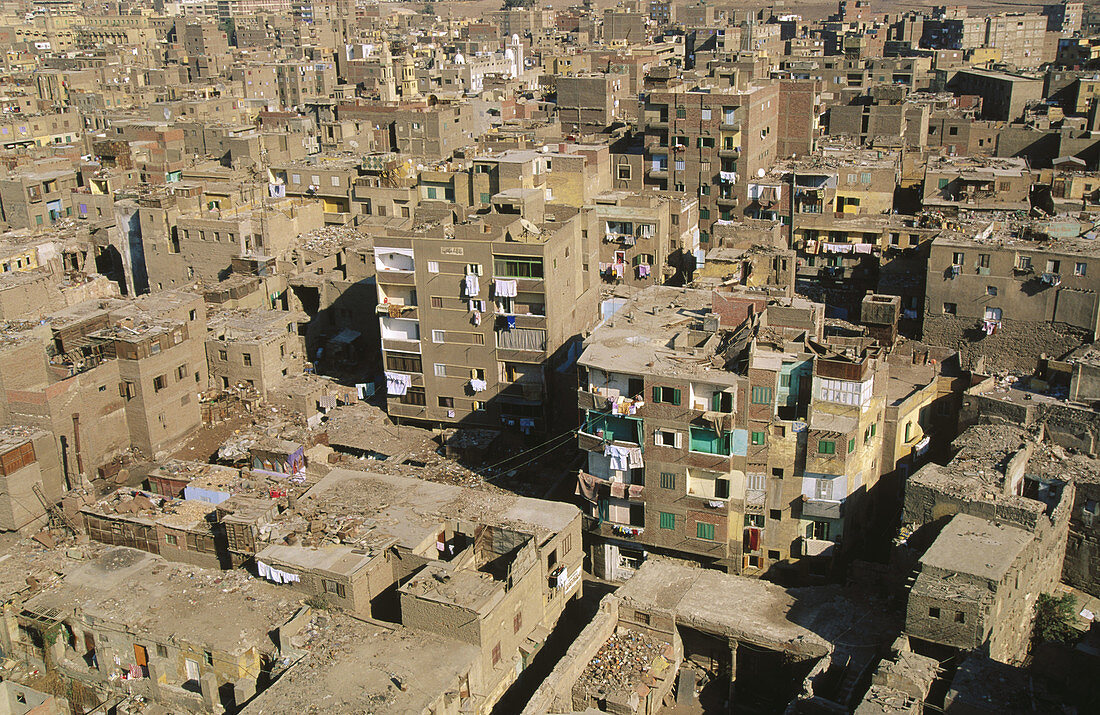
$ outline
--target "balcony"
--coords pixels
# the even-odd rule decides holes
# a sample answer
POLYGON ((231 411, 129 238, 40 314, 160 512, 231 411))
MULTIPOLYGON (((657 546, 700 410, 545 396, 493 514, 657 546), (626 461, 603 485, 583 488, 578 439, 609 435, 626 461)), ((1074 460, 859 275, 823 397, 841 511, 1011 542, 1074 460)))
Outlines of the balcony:
POLYGON ((411 271, 383 270, 376 271, 376 282, 394 285, 415 285, 415 274, 411 271))
POLYGON ((843 509, 843 503, 837 501, 814 499, 808 499, 804 497, 802 509, 802 516, 810 518, 835 519, 842 519, 843 509))
POLYGON ((729 159, 737 159, 740 155, 740 151, 739 147, 732 147, 728 148, 721 148, 717 151, 720 158, 729 159))
POLYGON ((323 218, 325 225, 334 225, 345 226, 352 222, 352 214, 348 212, 323 212, 323 218))
POLYGON ((807 537, 803 539, 802 549, 804 557, 832 556, 836 543, 831 541, 809 538, 807 537))
POLYGON ((722 130, 731 131, 740 131, 740 122, 735 119, 728 117, 723 117, 720 125, 722 130))
POLYGON ((659 165, 657 166, 651 166, 647 171, 647 175, 653 178, 668 178, 668 169, 667 165, 659 165))
POLYGON ((737 206, 737 197, 730 195, 732 196, 717 196, 717 203, 720 205, 737 206))
POLYGON ((404 352, 421 353, 421 344, 419 340, 410 340, 382 337, 382 346, 384 350, 391 350, 404 352))
POLYGON ((745 513, 763 514, 765 506, 766 496, 765 490, 759 489, 746 489, 744 507, 745 513))
POLYGON ((412 305, 398 305, 391 303, 380 303, 376 305, 376 312, 381 315, 388 315, 389 317, 416 320, 418 319, 418 306, 412 305))
POLYGON ((427 417, 427 407, 423 405, 411 405, 398 402, 392 398, 388 401, 387 408, 388 414, 392 417, 398 417, 422 419, 427 417))

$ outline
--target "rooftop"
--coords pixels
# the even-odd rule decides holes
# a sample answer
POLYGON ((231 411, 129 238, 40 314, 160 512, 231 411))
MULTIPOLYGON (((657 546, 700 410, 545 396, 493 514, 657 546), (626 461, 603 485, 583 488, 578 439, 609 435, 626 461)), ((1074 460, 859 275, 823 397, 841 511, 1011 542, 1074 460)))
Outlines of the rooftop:
POLYGON ((77 610, 120 629, 147 634, 157 639, 173 639, 183 643, 200 643, 208 649, 239 655, 250 649, 268 650, 272 647, 269 632, 287 621, 299 607, 298 601, 287 597, 288 592, 254 578, 243 571, 212 571, 180 563, 168 562, 158 556, 130 548, 114 547, 92 561, 80 566, 27 601, 24 608, 40 613, 52 608, 64 613, 77 610))
POLYGON ((947 571, 967 574, 992 581, 999 581, 1008 571, 1014 561, 1033 538, 1031 534, 1019 528, 960 513, 954 516, 941 532, 920 560, 922 564, 947 571))

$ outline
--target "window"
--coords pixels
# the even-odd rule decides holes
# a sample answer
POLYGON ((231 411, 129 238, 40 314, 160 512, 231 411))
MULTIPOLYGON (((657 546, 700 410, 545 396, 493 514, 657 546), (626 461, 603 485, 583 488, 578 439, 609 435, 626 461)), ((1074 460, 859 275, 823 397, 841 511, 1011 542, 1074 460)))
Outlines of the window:
POLYGON ((940 178, 938 181, 938 189, 944 189, 948 187, 950 180, 946 178, 940 178))
POLYGON ((337 581, 326 579, 322 579, 322 587, 325 594, 332 594, 340 598, 346 598, 346 593, 345 586, 337 581))
POLYGON ((175 534, 166 534, 165 537, 166 543, 172 545, 178 545, 178 539, 175 534))
POLYGON ((696 537, 700 539, 713 541, 715 538, 715 525, 702 522, 697 522, 696 527, 697 525, 696 537))
POLYGON ((666 529, 671 530, 675 529, 675 514, 671 513, 661 512, 659 514, 659 527, 662 529, 666 529))
POLYGON ((676 159, 674 162, 674 167, 676 171, 685 171, 686 167, 685 160, 681 159, 676 159))
POLYGON ((219 350, 219 360, 223 362, 227 362, 228 360, 227 350, 219 350))
POLYGON ((854 438, 850 438, 848 444, 848 453, 850 454, 854 452, 855 450, 855 445, 856 441, 854 438))
POLYGON ((177 380, 182 380, 185 378, 187 371, 187 365, 182 365, 177 368, 177 380))
POLYGON ((731 433, 719 433, 712 429, 691 427, 690 432, 690 447, 691 451, 725 456, 729 456, 731 452, 731 433))
POLYGON ((426 406, 426 400, 424 388, 420 387, 408 387, 406 394, 398 398, 399 403, 407 405, 422 406, 426 406))
POLYGON ((513 630, 514 634, 518 633, 522 627, 522 613, 516 613, 513 620, 513 630))
POLYGON ((1075 262, 1074 275, 1077 276, 1085 276, 1087 269, 1087 264, 1083 262, 1075 262))
POLYGON ((166 388, 167 384, 167 380, 165 375, 161 375, 154 378, 153 383, 154 390, 158 392, 166 388))
POLYGON ((699 215, 700 219, 705 220, 710 220, 710 212, 708 208, 704 207, 700 207, 699 211, 699 215))
POLYGON ((430 304, 431 308, 436 309, 442 309, 444 306, 443 302, 443 298, 439 296, 431 296, 430 299, 430 304))
POLYGON ((751 402, 754 404, 771 404, 772 400, 772 388, 767 386, 753 386, 751 393, 751 402))
POLYGON ((730 494, 730 484, 729 479, 719 478, 715 480, 715 498, 720 499, 728 499, 730 494))
POLYGON ((703 121, 707 121, 711 120, 712 116, 712 110, 709 108, 705 108, 701 110, 701 118, 703 121))
POLYGON ((963 264, 965 257, 962 252, 953 252, 952 265, 960 266, 963 264))
POLYGON ((767 555, 769 560, 776 561, 781 560, 781 553, 777 550, 769 550, 767 555))
POLYGON ((439 396, 438 399, 438 406, 446 408, 454 408, 454 397, 449 397, 439 396))
POLYGON ((681 392, 679 389, 668 387, 654 386, 652 390, 653 402, 670 404, 679 406, 681 403, 681 392))
POLYGON ((676 119, 685 119, 687 115, 686 111, 686 107, 681 106, 676 108, 676 119))
POLYGON ((987 296, 997 296, 998 292, 996 286, 987 286, 986 291, 987 296))
POLYGON ((965 623, 965 612, 959 611, 955 613, 954 619, 956 623, 961 623, 959 624, 965 623))
POLYGON ((940 618, 940 609, 937 607, 929 607, 928 611, 929 613, 929 617, 936 618, 940 618))
POLYGON ((619 180, 630 180, 632 175, 631 166, 628 164, 620 164, 618 167, 618 176, 619 180))
POLYGON ((515 257, 501 256, 494 259, 494 269, 495 275, 503 277, 534 278, 543 278, 543 260, 538 257, 527 257, 521 256, 515 257))
POLYGON ((755 432, 755 431, 751 433, 751 443, 754 445, 765 445, 765 432, 755 432))
POLYGON ((209 651, 205 651, 203 658, 205 664, 209 666, 213 666, 213 654, 209 651))
POLYGON ((957 304, 953 303, 945 302, 943 305, 943 313, 946 314, 953 315, 957 314, 957 304))
POLYGON ((244 366, 252 366, 252 358, 250 353, 242 353, 242 358, 244 366))
POLYGON ((990 254, 979 254, 978 259, 978 268, 989 268, 990 262, 990 254))
POLYGON ((829 455, 835 454, 835 441, 820 440, 818 444, 818 454, 829 455))
POLYGON ((1060 261, 1056 260, 1047 260, 1046 265, 1046 273, 1059 273, 1060 269, 1060 261))
POLYGON ((493 666, 496 666, 499 662, 501 658, 501 647, 498 642, 493 648, 491 653, 492 663, 493 666))
POLYGON ((669 430, 656 430, 654 434, 654 442, 655 446, 679 448, 681 445, 680 433, 669 430))
POLYGON ((675 473, 663 472, 660 475, 660 484, 661 488, 670 490, 675 489, 676 477, 675 473))
POLYGON ((434 372, 435 376, 440 377, 447 377, 446 364, 436 363, 434 366, 434 372))
POLYGON ((432 339, 433 343, 445 343, 445 331, 441 330, 432 330, 432 339))
POLYGON ((167 658, 168 652, 167 654, 167 649, 164 645, 158 644, 156 646, 156 653, 157 657, 163 658, 167 658))
POLYGON ((408 353, 391 353, 386 353, 386 365, 387 369, 404 372, 422 372, 422 361, 419 355, 408 353))
POLYGON ((1017 259, 1017 266, 1019 270, 1026 271, 1031 270, 1032 266, 1032 260, 1030 256, 1019 256, 1017 259))
POLYGON ((427 269, 429 273, 439 273, 439 266, 438 262, 434 261, 427 261, 427 269))

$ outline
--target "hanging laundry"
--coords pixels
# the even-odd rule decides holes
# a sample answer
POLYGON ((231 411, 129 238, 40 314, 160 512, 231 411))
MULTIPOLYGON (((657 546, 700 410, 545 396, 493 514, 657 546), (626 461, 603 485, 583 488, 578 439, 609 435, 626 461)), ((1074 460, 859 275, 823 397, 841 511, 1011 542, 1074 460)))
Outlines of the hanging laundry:
POLYGON ((610 467, 612 470, 625 471, 630 468, 629 463, 630 458, 628 449, 617 445, 607 444, 604 448, 604 456, 610 457, 610 467))
POLYGON ((639 469, 644 467, 644 464, 640 447, 631 447, 626 449, 627 454, 628 466, 631 469, 639 469))
POLYGON ((628 497, 632 499, 636 499, 641 497, 644 488, 643 485, 637 484, 629 484, 628 487, 628 497))
POLYGON ((465 292, 467 298, 474 298, 478 296, 480 292, 479 280, 477 275, 470 274, 465 276, 464 283, 465 292))
POLYGON ((621 482, 611 482, 610 487, 610 493, 613 498, 625 498, 627 493, 626 487, 627 485, 621 482))
POLYGON ((516 280, 504 279, 495 279, 494 292, 495 297, 517 297, 518 284, 516 280))
POLYGON ((535 424, 534 419, 530 418, 522 418, 519 420, 519 424, 521 431, 525 434, 529 434, 534 428, 535 424))
POLYGON ((506 318, 506 326, 508 330, 516 329, 516 317, 513 315, 507 315, 506 318))
POLYGON ((479 392, 487 390, 487 382, 484 380, 474 378, 470 380, 469 384, 473 392, 479 392))
POLYGON ((411 385, 411 376, 407 374, 394 372, 386 371, 385 376, 387 384, 387 393, 392 396, 401 396, 407 394, 408 389, 411 385))
POLYGON ((480 326, 482 319, 481 312, 476 310, 475 309, 472 316, 471 321, 474 326, 480 326))
POLYGON ((337 405, 337 397, 334 395, 322 395, 318 397, 318 406, 324 409, 334 409, 337 405))
POLYGON ((388 316, 391 318, 399 318, 401 314, 401 306, 394 304, 388 304, 388 316))

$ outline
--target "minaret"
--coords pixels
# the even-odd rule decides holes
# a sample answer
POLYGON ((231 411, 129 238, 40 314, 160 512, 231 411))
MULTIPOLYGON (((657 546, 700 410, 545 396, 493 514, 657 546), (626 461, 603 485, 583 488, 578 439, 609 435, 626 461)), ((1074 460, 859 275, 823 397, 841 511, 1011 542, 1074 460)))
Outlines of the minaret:
POLYGON ((381 75, 379 93, 380 91, 380 99, 385 102, 392 102, 397 100, 397 95, 393 63, 389 48, 389 44, 383 40, 381 51, 381 75))
POLYGON ((419 91, 414 60, 410 53, 406 53, 403 61, 402 72, 401 91, 402 97, 406 99, 418 96, 419 91))

